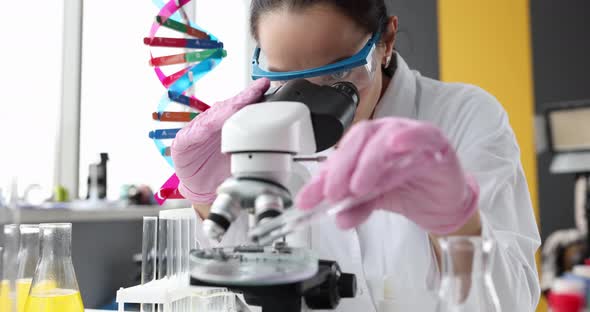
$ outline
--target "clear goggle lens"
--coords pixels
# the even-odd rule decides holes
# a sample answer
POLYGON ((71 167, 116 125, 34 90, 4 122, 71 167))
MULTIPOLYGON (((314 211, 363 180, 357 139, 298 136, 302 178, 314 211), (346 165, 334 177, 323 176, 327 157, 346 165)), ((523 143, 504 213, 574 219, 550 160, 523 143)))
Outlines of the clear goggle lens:
MULTIPOLYGON (((369 86, 373 81, 378 64, 377 59, 374 55, 375 53, 375 48, 373 48, 367 57, 367 64, 359 66, 353 68, 345 69, 327 74, 313 77, 307 77, 306 79, 311 82, 318 85, 332 85, 338 82, 348 82, 352 83, 360 90, 362 90, 369 86)), ((278 80, 270 82, 272 86, 275 87, 281 86, 288 82, 288 80, 278 80)), ((266 68, 266 62, 263 62, 263 56, 261 53, 260 62, 260 67, 264 69, 266 68)))

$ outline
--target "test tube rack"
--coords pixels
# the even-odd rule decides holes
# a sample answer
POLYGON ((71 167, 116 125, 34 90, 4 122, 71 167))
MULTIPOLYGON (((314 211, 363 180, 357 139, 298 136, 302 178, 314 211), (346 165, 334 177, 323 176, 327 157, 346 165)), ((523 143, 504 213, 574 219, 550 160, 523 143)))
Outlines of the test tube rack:
POLYGON ((190 286, 189 250, 199 248, 196 236, 197 227, 195 211, 191 208, 160 211, 159 218, 145 216, 142 249, 142 284, 127 288, 122 288, 117 291, 116 301, 120 312, 125 311, 125 304, 130 303, 140 304, 141 310, 147 312, 157 311, 162 312, 222 311, 226 312, 241 311, 251 311, 244 302, 242 298, 224 288, 214 288, 190 286))
POLYGON ((227 312, 250 311, 243 308, 245 305, 241 299, 233 293, 221 288, 209 288, 201 287, 172 285, 168 280, 163 279, 150 282, 146 284, 126 288, 122 288, 117 291, 118 312, 124 312, 126 304, 131 303, 140 304, 142 311, 162 311, 179 312, 184 311, 189 312, 196 311, 219 312, 227 312))

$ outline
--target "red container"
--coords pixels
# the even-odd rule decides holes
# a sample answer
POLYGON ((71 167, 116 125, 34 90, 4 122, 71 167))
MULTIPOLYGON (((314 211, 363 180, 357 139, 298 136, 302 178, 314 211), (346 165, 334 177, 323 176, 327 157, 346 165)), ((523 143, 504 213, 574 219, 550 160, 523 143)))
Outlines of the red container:
POLYGON ((582 312, 585 306, 585 300, 581 295, 577 294, 560 293, 558 294, 550 293, 548 297, 549 306, 550 306, 553 312, 582 312))

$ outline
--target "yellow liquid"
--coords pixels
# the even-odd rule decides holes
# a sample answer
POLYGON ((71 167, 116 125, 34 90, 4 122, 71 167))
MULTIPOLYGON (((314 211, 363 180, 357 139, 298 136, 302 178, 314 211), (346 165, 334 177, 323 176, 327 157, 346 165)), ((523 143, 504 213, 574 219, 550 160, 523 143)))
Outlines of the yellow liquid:
POLYGON ((61 289, 51 289, 53 290, 34 292, 29 296, 25 309, 25 312, 83 312, 84 310, 83 303, 79 292, 75 290, 61 289))
POLYGON ((12 299, 11 301, 9 295, 10 289, 9 280, 2 280, 0 284, 0 311, 4 312, 5 311, 11 311, 12 299))
POLYGON ((32 279, 21 279, 16 281, 17 298, 18 312, 24 312, 27 299, 32 282, 32 279))

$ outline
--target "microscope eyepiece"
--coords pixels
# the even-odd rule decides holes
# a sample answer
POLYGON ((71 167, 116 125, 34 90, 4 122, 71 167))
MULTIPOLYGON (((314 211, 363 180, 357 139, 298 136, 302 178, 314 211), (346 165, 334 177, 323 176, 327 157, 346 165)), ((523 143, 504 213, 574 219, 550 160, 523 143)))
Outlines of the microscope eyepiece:
POLYGON ((317 85, 304 79, 296 79, 288 82, 280 88, 273 91, 265 96, 265 101, 269 102, 276 101, 289 101, 300 102, 307 106, 310 110, 316 145, 316 152, 320 152, 333 146, 341 139, 347 128, 351 126, 359 103, 360 97, 357 87, 352 83, 343 81, 335 83, 331 85, 317 85))
POLYGON ((359 96, 359 92, 357 88, 354 84, 350 82, 342 81, 343 82, 338 82, 333 84, 332 87, 333 88, 341 92, 346 95, 351 99, 355 106, 359 106, 358 105, 360 99, 359 96))

